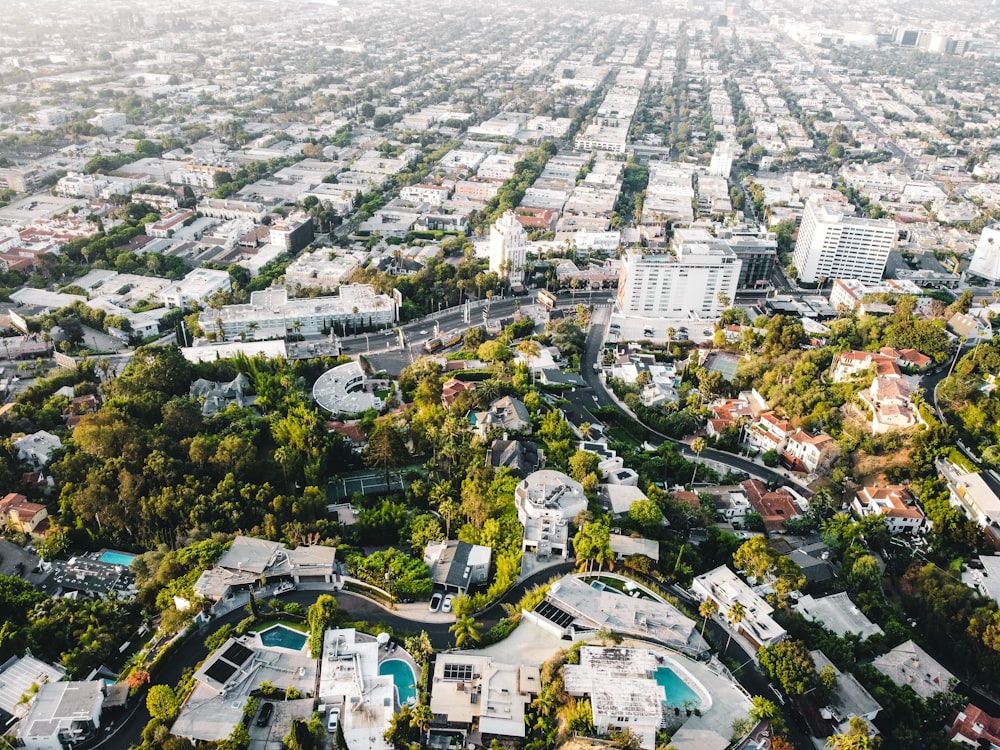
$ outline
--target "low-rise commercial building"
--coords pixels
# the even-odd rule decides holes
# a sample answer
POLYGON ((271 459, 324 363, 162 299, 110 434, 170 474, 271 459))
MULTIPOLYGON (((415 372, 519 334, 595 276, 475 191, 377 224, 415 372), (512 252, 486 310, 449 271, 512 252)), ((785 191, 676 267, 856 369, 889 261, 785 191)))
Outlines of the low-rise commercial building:
POLYGON ((376 292, 372 285, 341 285, 338 296, 289 299, 286 288, 277 287, 251 293, 250 303, 225 306, 218 310, 209 309, 199 315, 199 324, 204 332, 229 341, 243 338, 254 339, 283 338, 292 333, 306 335, 335 331, 363 330, 387 326, 396 322, 401 298, 395 290, 392 297, 376 292))
POLYGON ((169 308, 176 308, 187 309, 195 305, 205 306, 210 298, 217 292, 231 290, 231 279, 227 271, 204 268, 198 268, 190 272, 181 280, 173 282, 159 290, 157 294, 161 301, 169 308))

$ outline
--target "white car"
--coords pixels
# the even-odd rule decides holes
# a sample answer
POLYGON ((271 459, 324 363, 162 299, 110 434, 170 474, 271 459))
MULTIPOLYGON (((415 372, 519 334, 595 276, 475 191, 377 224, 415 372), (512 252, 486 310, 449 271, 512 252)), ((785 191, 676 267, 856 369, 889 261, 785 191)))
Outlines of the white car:
POLYGON ((444 613, 450 613, 452 610, 453 598, 453 594, 447 594, 444 598, 441 607, 441 611, 444 613))
POLYGON ((328 733, 336 733, 339 723, 340 715, 340 707, 332 707, 329 712, 327 724, 328 733))
POLYGON ((432 596, 429 603, 429 610, 432 612, 437 612, 441 608, 442 600, 442 594, 439 592, 435 592, 432 596))

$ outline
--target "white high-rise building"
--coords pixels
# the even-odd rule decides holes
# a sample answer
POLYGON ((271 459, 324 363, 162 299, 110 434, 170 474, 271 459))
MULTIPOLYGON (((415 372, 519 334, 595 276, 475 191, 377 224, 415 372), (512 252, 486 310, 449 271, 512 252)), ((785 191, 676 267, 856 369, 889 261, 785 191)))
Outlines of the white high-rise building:
POLYGON ((701 318, 717 318, 728 303, 735 299, 742 263, 726 242, 706 236, 703 241, 686 241, 678 243, 671 252, 646 254, 637 249, 630 249, 623 260, 618 292, 617 305, 622 314, 646 317, 672 318, 687 317, 692 313, 701 318))
POLYGON ((513 211, 507 210, 491 228, 490 239, 489 270, 496 273, 502 278, 506 277, 512 285, 522 283, 526 259, 527 234, 524 228, 518 221, 513 211))
POLYGON ((728 178, 731 172, 734 159, 734 153, 733 144, 729 141, 722 140, 716 143, 711 159, 709 170, 710 175, 728 178))
POLYGON ((975 276, 986 280, 994 284, 1000 283, 1000 224, 993 227, 984 228, 966 273, 971 276, 975 276))
POLYGON ((814 283, 819 279, 855 278, 865 283, 875 283, 881 280, 889 254, 896 244, 897 231, 893 221, 860 218, 852 215, 853 208, 846 205, 811 199, 806 205, 793 256, 793 262, 801 282, 814 283))

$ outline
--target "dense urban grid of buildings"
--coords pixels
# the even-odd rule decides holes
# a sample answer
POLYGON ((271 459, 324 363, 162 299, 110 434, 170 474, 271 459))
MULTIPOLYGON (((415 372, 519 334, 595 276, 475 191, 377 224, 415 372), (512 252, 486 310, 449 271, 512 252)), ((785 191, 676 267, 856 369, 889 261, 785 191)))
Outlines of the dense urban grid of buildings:
POLYGON ((27 750, 261 750, 614 747, 653 750, 942 750, 956 743, 1000 747, 1000 338, 1000 34, 993 0, 884 0, 877 6, 750 0, 513 3, 199 0, 6 0, 0 61, 0 737, 27 750))

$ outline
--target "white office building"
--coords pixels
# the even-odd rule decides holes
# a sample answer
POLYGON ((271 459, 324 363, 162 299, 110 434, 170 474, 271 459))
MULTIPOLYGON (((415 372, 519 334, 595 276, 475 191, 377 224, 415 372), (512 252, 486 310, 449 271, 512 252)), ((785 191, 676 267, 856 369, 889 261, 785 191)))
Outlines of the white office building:
POLYGON ((897 234, 895 224, 890 220, 863 219, 852 215, 852 207, 813 199, 806 206, 793 256, 793 262, 801 282, 814 283, 821 278, 856 278, 863 282, 872 284, 881 280, 889 254, 896 244, 897 234))
POLYGON ((526 262, 527 233, 516 217, 513 211, 507 210, 491 228, 490 239, 489 270, 498 274, 502 278, 506 276, 512 284, 522 282, 526 262))
POLYGON ((182 279, 161 288, 157 293, 161 301, 169 308, 179 308, 186 309, 196 305, 204 305, 218 291, 228 291, 231 287, 231 280, 228 272, 221 270, 198 268, 190 272, 182 279))
POLYGON ((702 318, 717 318, 724 308, 722 297, 732 302, 736 294, 742 263, 726 242, 706 236, 699 241, 686 241, 678 243, 671 252, 657 253, 645 253, 640 249, 630 249, 624 259, 620 276, 617 304, 622 314, 645 317, 680 318, 695 315, 702 318))

